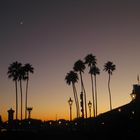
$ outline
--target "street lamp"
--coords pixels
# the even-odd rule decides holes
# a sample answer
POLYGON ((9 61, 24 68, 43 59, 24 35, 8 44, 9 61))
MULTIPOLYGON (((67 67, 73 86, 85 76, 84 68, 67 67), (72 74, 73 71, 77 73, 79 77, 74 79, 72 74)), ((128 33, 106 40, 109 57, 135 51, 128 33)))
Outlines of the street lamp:
POLYGON ((91 110, 92 104, 90 100, 88 103, 89 111, 89 115, 91 119, 91 110))
POLYGON ((70 121, 72 121, 72 109, 73 99, 72 101, 71 96, 68 101, 70 109, 70 121))

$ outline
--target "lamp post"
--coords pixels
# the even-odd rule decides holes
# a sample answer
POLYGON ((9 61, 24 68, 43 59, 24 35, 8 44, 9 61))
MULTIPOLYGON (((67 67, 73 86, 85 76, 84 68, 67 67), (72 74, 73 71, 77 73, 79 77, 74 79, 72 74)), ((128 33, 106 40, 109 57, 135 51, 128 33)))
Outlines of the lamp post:
POLYGON ((71 96, 68 101, 70 109, 70 121, 72 121, 72 109, 73 99, 72 101, 71 96))
POLYGON ((91 110, 92 104, 90 100, 88 103, 89 111, 89 115, 91 119, 91 110))
POLYGON ((80 97, 80 104, 81 108, 82 118, 84 118, 84 109, 83 96, 83 92, 81 92, 80 97))

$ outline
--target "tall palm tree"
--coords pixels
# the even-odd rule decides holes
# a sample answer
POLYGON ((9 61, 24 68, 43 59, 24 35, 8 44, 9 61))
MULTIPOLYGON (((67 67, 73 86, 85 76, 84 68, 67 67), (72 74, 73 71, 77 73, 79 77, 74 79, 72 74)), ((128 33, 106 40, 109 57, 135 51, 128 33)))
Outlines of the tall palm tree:
POLYGON ((104 71, 108 72, 109 77, 108 80, 108 88, 109 94, 110 106, 110 110, 112 110, 112 103, 111 94, 110 85, 110 81, 111 75, 112 75, 114 70, 116 69, 116 65, 113 64, 113 62, 109 61, 106 63, 105 63, 104 67, 104 71))
POLYGON ((28 92, 29 78, 29 73, 34 73, 34 69, 31 64, 28 63, 24 65, 25 74, 26 84, 26 89, 25 102, 25 119, 27 119, 27 108, 28 104, 27 106, 28 102, 28 92))
POLYGON ((96 75, 98 74, 99 76, 100 72, 100 70, 97 66, 93 65, 95 66, 92 66, 89 73, 92 75, 94 75, 95 91, 95 102, 96 100, 95 104, 96 110, 95 108, 96 113, 95 113, 97 117, 98 110, 96 109, 98 109, 97 106, 97 88, 96 75))
POLYGON ((16 119, 18 119, 18 97, 17 84, 19 71, 21 67, 22 64, 16 61, 17 62, 14 62, 11 64, 10 65, 8 68, 8 73, 7 71, 8 77, 8 78, 12 79, 15 83, 16 97, 16 119))
POLYGON ((22 97, 22 80, 26 80, 25 70, 23 66, 21 66, 18 73, 18 80, 20 84, 20 88, 21 96, 21 121, 22 119, 22 115, 23 117, 22 113, 23 111, 22 110, 23 106, 22 97))
MULTIPOLYGON (((96 61, 96 56, 91 55, 93 54, 88 54, 85 58, 85 64, 87 64, 91 71, 92 66, 95 66, 97 62, 96 63, 97 59, 96 61)), ((93 107, 93 115, 95 118, 95 99, 94 90, 93 79, 93 75, 94 74, 90 73, 91 79, 92 91, 92 95, 93 105, 92 103, 93 107)), ((89 70, 89 72, 90 72, 90 71, 89 70)))
POLYGON ((84 62, 81 60, 79 60, 75 62, 74 67, 73 66, 74 71, 79 72, 80 77, 81 81, 81 93, 84 93, 85 109, 85 115, 87 119, 87 108, 86 97, 86 93, 83 81, 82 74, 84 71, 86 67, 85 66, 84 62))
POLYGON ((77 118, 79 118, 80 117, 79 112, 80 114, 79 108, 79 104, 77 92, 76 88, 75 83, 78 82, 78 77, 77 73, 73 72, 75 71, 71 71, 68 73, 67 74, 65 78, 67 84, 70 85, 72 84, 73 92, 75 101, 77 114, 77 118))

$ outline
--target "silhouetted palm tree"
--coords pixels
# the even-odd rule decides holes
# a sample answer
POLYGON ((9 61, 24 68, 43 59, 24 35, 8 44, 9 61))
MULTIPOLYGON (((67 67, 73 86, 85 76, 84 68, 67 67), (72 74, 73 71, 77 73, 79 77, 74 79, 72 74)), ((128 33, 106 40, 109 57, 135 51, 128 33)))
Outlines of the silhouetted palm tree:
MULTIPOLYGON (((96 62, 97 60, 96 60, 96 56, 93 56, 92 54, 89 54, 85 57, 85 64, 87 64, 88 65, 91 71, 91 67, 96 65, 96 62)), ((89 74, 91 75, 91 85, 92 85, 93 115, 95 117, 95 96, 94 96, 93 74, 92 73, 89 74)), ((90 71, 89 72, 90 72, 90 71)))
POLYGON ((80 117, 79 112, 79 104, 77 92, 76 88, 75 83, 78 82, 78 77, 77 73, 73 72, 75 71, 71 71, 68 73, 67 74, 65 78, 67 84, 70 85, 72 84, 73 92, 75 101, 77 114, 77 118, 79 118, 80 117))
POLYGON ((22 119, 22 110, 23 106, 22 97, 22 80, 26 80, 25 70, 23 66, 21 66, 18 73, 18 80, 20 84, 20 88, 21 96, 21 121, 22 119))
POLYGON ((34 73, 34 69, 31 64, 28 63, 24 65, 25 74, 26 84, 26 89, 25 102, 25 119, 27 119, 27 111, 28 97, 28 92, 29 78, 29 73, 34 73))
POLYGON ((19 71, 22 65, 22 64, 16 61, 17 62, 14 62, 11 64, 10 65, 8 68, 8 73, 7 71, 8 77, 8 78, 12 79, 15 83, 16 97, 16 119, 18 119, 18 95, 17 86, 17 82, 19 74, 19 71))
POLYGON ((112 64, 114 63, 109 61, 106 63, 105 63, 104 67, 104 71, 108 72, 109 75, 108 84, 109 97, 110 103, 110 110, 112 110, 112 103, 111 94, 110 85, 110 81, 111 75, 112 75, 114 70, 116 69, 116 65, 112 64))
POLYGON ((98 109, 97 106, 97 88, 96 75, 98 74, 99 76, 100 72, 100 70, 97 66, 93 65, 95 66, 92 66, 89 73, 93 75, 94 75, 95 89, 95 99, 96 103, 95 101, 96 105, 95 107, 96 107, 96 113, 95 113, 97 117, 98 110, 97 109, 98 109))
POLYGON ((82 78, 82 74, 84 71, 86 67, 85 66, 83 61, 81 60, 79 60, 75 62, 73 69, 77 72, 79 72, 81 81, 81 92, 84 93, 85 109, 85 115, 87 119, 87 109, 86 96, 86 92, 84 86, 83 79, 82 78))

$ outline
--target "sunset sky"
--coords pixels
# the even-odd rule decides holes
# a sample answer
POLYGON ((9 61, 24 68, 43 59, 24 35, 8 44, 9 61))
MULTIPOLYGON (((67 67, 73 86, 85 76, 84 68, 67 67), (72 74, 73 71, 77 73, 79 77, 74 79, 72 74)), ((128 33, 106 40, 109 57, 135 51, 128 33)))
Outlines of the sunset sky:
MULTIPOLYGON (((15 91, 14 82, 7 77, 8 66, 13 62, 18 61, 22 63, 22 64, 29 63, 35 68, 35 72, 30 76, 29 87, 29 106, 33 107, 32 117, 43 120, 58 119, 64 118, 65 119, 69 119, 69 111, 68 100, 70 96, 74 99, 71 86, 68 86, 64 80, 67 72, 73 69, 73 64, 79 59, 83 59, 87 54, 91 53, 97 57, 98 66, 102 73, 97 77, 98 99, 98 114, 109 110, 109 101, 107 85, 108 75, 103 70, 103 65, 108 61, 113 61, 116 66, 116 70, 111 78, 112 103, 114 108, 125 104, 131 102, 130 94, 132 90, 132 85, 137 83, 137 75, 140 74, 140 3, 136 0, 127 1, 121 0, 64 0, 1 0, 0 3, 0 114, 3 120, 7 120, 7 110, 12 107, 15 111, 15 91)), ((83 77, 87 94, 87 101, 91 100, 91 89, 90 76, 87 68, 83 77)), ((75 108, 75 104, 73 104, 73 118, 76 117, 75 108)), ((80 94, 80 82, 76 84, 78 92, 80 94)), ((20 91, 19 93, 19 109, 20 107, 20 91)), ((23 101, 25 102, 25 89, 23 101)), ((23 84, 25 88, 25 81, 23 84)))

